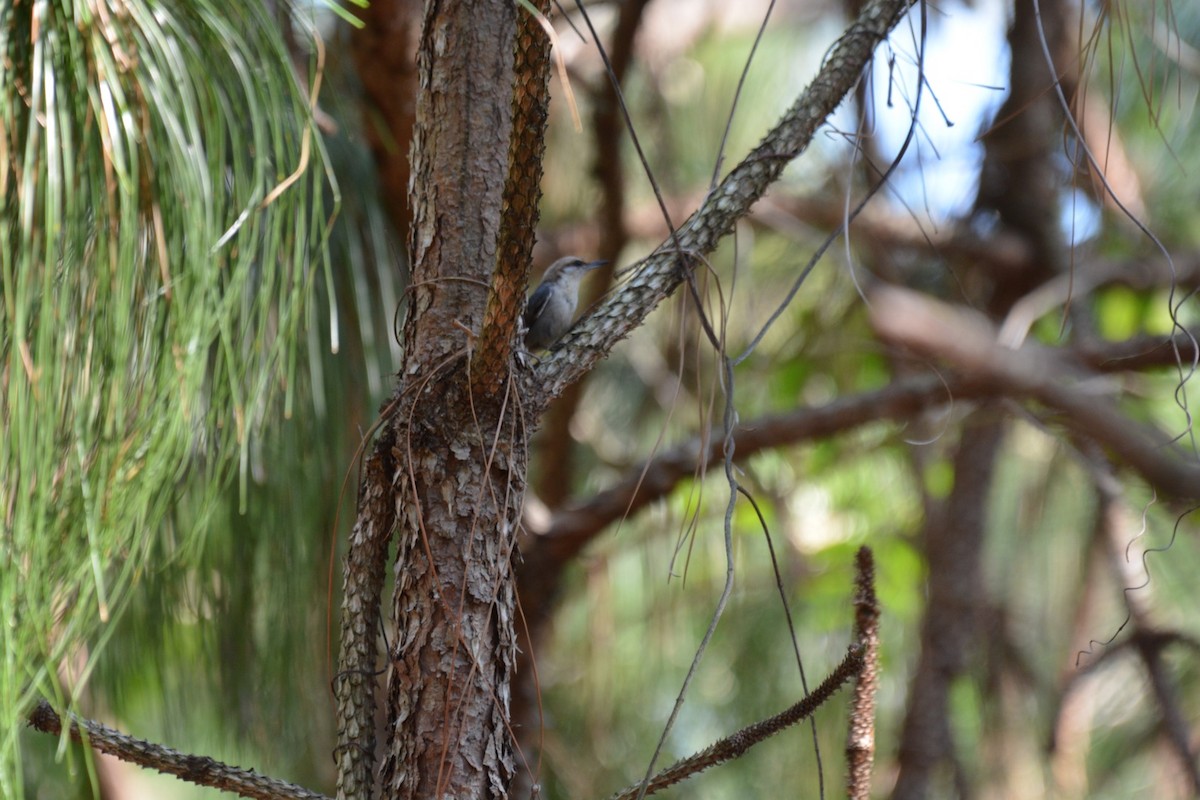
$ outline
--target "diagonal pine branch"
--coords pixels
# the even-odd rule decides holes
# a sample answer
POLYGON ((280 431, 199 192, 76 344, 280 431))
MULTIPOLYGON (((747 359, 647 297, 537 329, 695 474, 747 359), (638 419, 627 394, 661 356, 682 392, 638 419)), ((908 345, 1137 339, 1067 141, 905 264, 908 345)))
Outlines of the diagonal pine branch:
POLYGON ((786 728, 807 718, 826 702, 848 681, 860 673, 864 664, 862 648, 856 643, 849 647, 844 659, 811 694, 779 714, 746 727, 662 771, 645 782, 639 782, 614 796, 611 800, 631 800, 639 796, 648 796, 678 783, 708 768, 738 758, 751 748, 786 728))
MULTIPOLYGON (((856 556, 856 605, 855 642, 851 644, 840 664, 807 696, 779 714, 745 727, 665 769, 615 795, 611 800, 630 800, 651 795, 677 784, 709 768, 740 757, 753 747, 789 727, 809 717, 853 677, 873 684, 875 679, 879 607, 875 594, 873 556, 869 548, 862 546, 856 556), (864 667, 872 670, 871 675, 863 676, 864 667)), ((863 706, 855 705, 861 711, 863 706)))
MULTIPOLYGON (((80 719, 70 714, 69 735, 73 741, 85 743, 97 751, 143 767, 151 768, 185 781, 260 800, 330 800, 325 796, 300 786, 258 774, 252 770, 231 766, 207 757, 186 754, 161 745, 138 739, 93 721, 80 719)), ((63 720, 47 701, 40 701, 28 715, 28 724, 37 730, 55 735, 61 734, 63 720)))
POLYGON ((620 340, 641 324, 647 315, 686 279, 681 268, 691 269, 722 240, 780 176, 785 166, 805 150, 817 131, 857 83, 878 45, 917 0, 872 0, 831 49, 818 75, 765 138, 707 197, 699 209, 652 254, 637 265, 636 274, 580 322, 557 350, 546 356, 536 370, 526 374, 525 396, 534 400, 533 406, 542 407, 593 367, 620 340))

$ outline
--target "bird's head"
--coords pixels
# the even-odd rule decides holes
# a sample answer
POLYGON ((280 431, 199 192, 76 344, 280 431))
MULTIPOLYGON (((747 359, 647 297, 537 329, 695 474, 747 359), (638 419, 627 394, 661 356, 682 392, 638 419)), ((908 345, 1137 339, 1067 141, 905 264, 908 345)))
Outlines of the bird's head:
POLYGON ((606 260, 601 260, 586 262, 582 259, 574 256, 568 256, 556 260, 546 271, 542 283, 548 283, 559 282, 577 284, 586 273, 608 263, 606 260))

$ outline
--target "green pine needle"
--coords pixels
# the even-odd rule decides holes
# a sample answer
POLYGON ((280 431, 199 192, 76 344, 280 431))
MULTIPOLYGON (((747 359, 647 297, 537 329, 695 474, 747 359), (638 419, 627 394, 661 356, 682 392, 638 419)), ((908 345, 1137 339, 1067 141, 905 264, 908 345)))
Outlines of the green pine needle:
POLYGON ((272 399, 290 392, 288 381, 313 276, 319 270, 327 213, 320 207, 323 154, 312 127, 309 100, 298 86, 277 24, 258 0, 166 2, 119 0, 97 3, 41 0, 0 6, 0 428, 0 719, 0 796, 22 796, 17 735, 22 713, 37 696, 55 693, 54 680, 63 660, 88 645, 90 658, 143 570, 184 476, 200 471, 214 491, 247 459, 260 428, 281 412, 272 399), (305 162, 296 182, 275 193, 305 162))

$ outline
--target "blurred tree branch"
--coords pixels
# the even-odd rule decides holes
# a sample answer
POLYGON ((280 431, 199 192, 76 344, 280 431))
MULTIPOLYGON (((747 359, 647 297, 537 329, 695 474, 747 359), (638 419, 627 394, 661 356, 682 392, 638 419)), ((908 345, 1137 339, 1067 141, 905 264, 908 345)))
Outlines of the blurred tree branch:
POLYGON ((1121 414, 1112 403, 1087 393, 1083 386, 1086 377, 1048 348, 1027 345, 1015 350, 998 344, 996 331, 979 315, 951 307, 911 291, 892 287, 876 289, 871 296, 871 320, 883 340, 950 363, 960 374, 995 386, 1003 391, 1027 396, 1062 414, 1058 421, 1078 434, 1104 445, 1116 458, 1138 472, 1152 486, 1166 496, 1187 500, 1200 498, 1200 467, 1171 444, 1173 438, 1161 431, 1138 423, 1121 414))
MULTIPOLYGON (((132 737, 97 722, 81 719, 72 714, 69 718, 68 734, 72 741, 89 746, 97 751, 143 767, 153 769, 191 783, 260 800, 330 800, 325 795, 242 768, 231 766, 207 757, 185 754, 167 747, 132 737)), ((59 735, 63 732, 62 719, 46 701, 40 701, 30 713, 27 720, 30 727, 52 735, 59 735)))

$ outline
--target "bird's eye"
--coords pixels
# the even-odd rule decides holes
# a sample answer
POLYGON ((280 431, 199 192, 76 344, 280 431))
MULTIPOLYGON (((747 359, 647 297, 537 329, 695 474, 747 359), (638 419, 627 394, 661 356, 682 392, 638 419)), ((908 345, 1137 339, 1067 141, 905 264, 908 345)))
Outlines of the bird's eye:
POLYGON ((574 258, 571 262, 571 266, 582 266, 586 263, 583 259, 579 258, 574 258))

